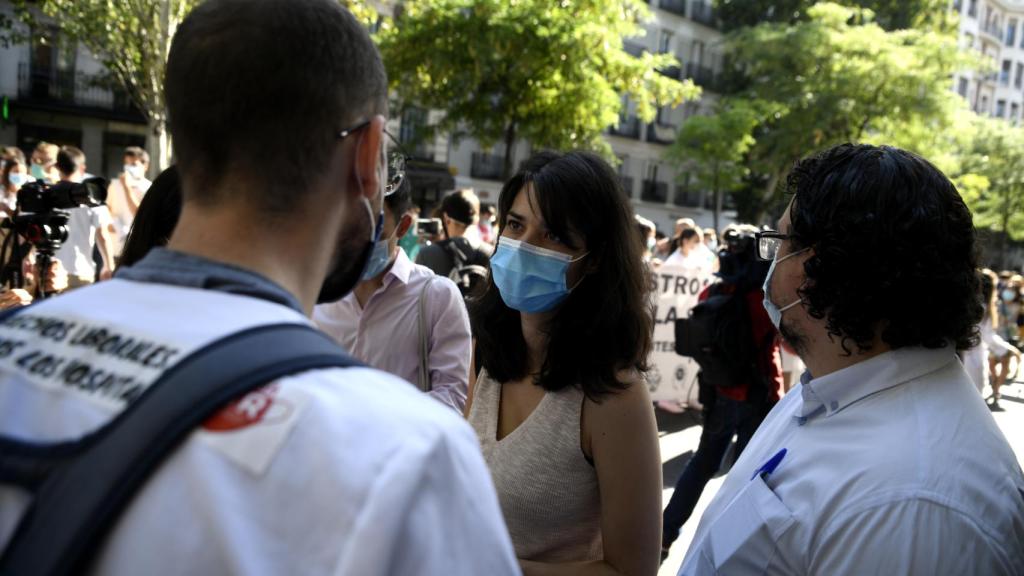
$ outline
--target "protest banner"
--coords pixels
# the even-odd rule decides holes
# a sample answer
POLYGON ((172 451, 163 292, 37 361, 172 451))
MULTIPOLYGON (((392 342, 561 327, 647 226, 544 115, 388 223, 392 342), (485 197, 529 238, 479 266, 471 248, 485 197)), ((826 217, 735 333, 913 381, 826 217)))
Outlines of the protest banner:
POLYGON ((675 353, 675 319, 687 317, 698 301, 699 294, 714 278, 711 272, 704 269, 695 269, 663 266, 652 272, 652 289, 655 306, 655 323, 653 348, 649 358, 650 370, 645 377, 653 400, 676 401, 688 407, 699 409, 697 382, 698 365, 692 358, 681 356, 675 353))

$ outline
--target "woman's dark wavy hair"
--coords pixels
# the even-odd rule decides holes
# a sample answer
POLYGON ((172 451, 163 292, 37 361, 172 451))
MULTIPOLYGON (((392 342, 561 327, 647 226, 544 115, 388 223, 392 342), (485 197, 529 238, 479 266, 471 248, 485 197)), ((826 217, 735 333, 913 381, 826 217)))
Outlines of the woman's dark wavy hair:
POLYGON ((797 163, 787 179, 787 188, 794 196, 790 215, 796 247, 813 247, 813 254, 804 264, 807 281, 799 291, 811 317, 827 320, 828 335, 838 338, 849 355, 851 342, 862 352, 870 349, 877 330, 881 328, 881 340, 894 349, 912 346, 939 348, 952 344, 961 351, 979 343, 977 325, 982 317, 977 270, 976 234, 970 212, 952 182, 929 162, 910 152, 887 146, 841 144, 797 163))
MULTIPOLYGON (((547 354, 535 382, 550 392, 577 384, 591 400, 598 401, 605 395, 628 386, 619 379, 619 370, 635 369, 645 373, 653 334, 653 311, 648 297, 649 285, 636 235, 633 211, 613 169, 601 158, 589 152, 542 152, 532 156, 504 186, 498 202, 499 234, 504 231, 508 213, 517 195, 530 183, 536 195, 536 208, 553 234, 566 239, 570 230, 581 236, 588 252, 583 266, 595 266, 563 303, 551 319, 547 354)), ((470 299, 470 317, 477 343, 476 363, 501 383, 527 376, 528 354, 521 327, 519 312, 505 305, 491 277, 477 297, 470 299)))

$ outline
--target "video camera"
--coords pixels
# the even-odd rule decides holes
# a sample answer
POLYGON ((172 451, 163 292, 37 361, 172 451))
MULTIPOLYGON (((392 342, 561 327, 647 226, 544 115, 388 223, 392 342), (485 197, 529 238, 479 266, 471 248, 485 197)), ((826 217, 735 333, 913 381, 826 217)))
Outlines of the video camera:
POLYGON ((18 211, 14 216, 4 221, 3 226, 16 232, 7 239, 14 245, 8 252, 6 242, 0 254, 4 261, 0 269, 3 282, 13 287, 20 287, 24 284, 21 275, 21 262, 29 250, 21 250, 19 238, 24 238, 36 251, 36 260, 40 279, 44 277, 56 252, 68 238, 67 224, 70 216, 68 210, 77 207, 93 207, 102 205, 106 201, 107 180, 94 176, 80 183, 62 182, 52 185, 37 181, 24 184, 17 194, 18 211))

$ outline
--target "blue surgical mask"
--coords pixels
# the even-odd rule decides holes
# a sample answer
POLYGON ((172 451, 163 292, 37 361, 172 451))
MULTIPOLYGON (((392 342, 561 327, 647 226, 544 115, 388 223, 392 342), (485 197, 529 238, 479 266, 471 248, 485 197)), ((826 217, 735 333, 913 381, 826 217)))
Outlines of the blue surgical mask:
POLYGON ((496 251, 489 262, 492 276, 504 303, 511 308, 525 313, 538 313, 550 311, 564 301, 571 291, 566 284, 566 274, 570 264, 583 258, 586 253, 574 259, 568 255, 501 236, 496 251))
POLYGON ((8 179, 11 185, 17 188, 19 188, 25 184, 28 180, 28 175, 23 173, 11 173, 8 175, 8 179))
POLYGON ((656 248, 657 242, 656 238, 652 236, 653 237, 648 237, 647 242, 647 248, 648 250, 653 252, 656 248))
POLYGON ((780 259, 773 259, 765 279, 763 286, 763 305, 773 325, 778 330, 780 326, 783 312, 801 303, 803 298, 799 298, 793 302, 780 308, 773 303, 770 298, 769 291, 770 282, 775 268, 778 263, 810 249, 806 248, 787 255, 780 259))
POLYGON ((365 281, 374 278, 386 269, 390 261, 389 239, 385 238, 377 241, 361 276, 361 281, 365 281))
POLYGON ((45 180, 47 176, 42 166, 36 163, 32 163, 30 170, 33 177, 39 180, 45 180))
POLYGON ((1016 296, 1016 292, 1010 289, 1002 290, 1002 300, 1009 302, 1015 300, 1016 296))

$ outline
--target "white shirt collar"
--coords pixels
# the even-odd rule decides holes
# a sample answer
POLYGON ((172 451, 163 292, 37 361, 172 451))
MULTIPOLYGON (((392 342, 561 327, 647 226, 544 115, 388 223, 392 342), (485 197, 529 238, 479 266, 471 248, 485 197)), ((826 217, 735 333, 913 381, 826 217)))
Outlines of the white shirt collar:
POLYGON ((943 349, 904 348, 887 352, 819 378, 813 378, 808 370, 801 378, 801 395, 803 403, 796 416, 799 425, 803 425, 809 420, 823 415, 827 417, 868 396, 910 381, 940 369, 957 358, 952 346, 943 349))

